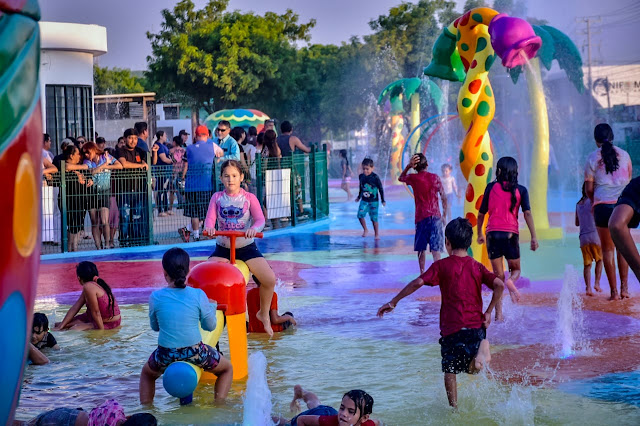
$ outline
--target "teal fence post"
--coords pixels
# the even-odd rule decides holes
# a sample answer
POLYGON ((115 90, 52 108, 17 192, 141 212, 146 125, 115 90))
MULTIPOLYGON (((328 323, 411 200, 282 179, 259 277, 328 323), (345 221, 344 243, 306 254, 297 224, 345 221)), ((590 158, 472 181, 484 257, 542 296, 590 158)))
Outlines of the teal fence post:
POLYGON ((68 252, 67 221, 67 211, 66 188, 66 171, 65 173, 66 165, 64 159, 61 163, 61 180, 60 185, 61 203, 60 207, 61 213, 61 252, 68 252))
POLYGON ((290 173, 290 193, 291 215, 291 222, 292 226, 296 227, 296 218, 297 220, 296 211, 296 205, 295 182, 295 170, 293 158, 294 160, 294 156, 292 154, 291 158, 290 173))
POLYGON ((317 197, 316 182, 317 178, 316 173, 316 146, 312 144, 310 155, 309 153, 310 187, 310 200, 312 212, 312 218, 314 221, 317 220, 317 202, 316 195, 317 197))
POLYGON ((153 194, 152 175, 151 170, 152 166, 151 161, 151 154, 147 151, 147 166, 146 173, 147 183, 146 187, 147 197, 148 228, 148 245, 154 245, 153 224, 153 194))
POLYGON ((325 215, 328 216, 329 214, 329 199, 328 176, 328 163, 329 161, 326 143, 323 147, 323 174, 324 196, 324 206, 326 206, 324 210, 325 215))
POLYGON ((256 152, 255 157, 256 173, 255 171, 256 177, 255 175, 256 189, 257 197, 260 204, 263 205, 264 196, 263 191, 263 182, 262 157, 260 152, 256 152))

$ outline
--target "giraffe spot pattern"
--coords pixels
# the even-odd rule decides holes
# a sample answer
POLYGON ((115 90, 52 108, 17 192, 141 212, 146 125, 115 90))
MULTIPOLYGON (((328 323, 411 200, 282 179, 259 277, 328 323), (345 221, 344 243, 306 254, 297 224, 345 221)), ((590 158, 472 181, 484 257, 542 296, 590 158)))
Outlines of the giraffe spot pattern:
POLYGON ((485 117, 489 114, 490 110, 490 106, 486 101, 482 101, 478 104, 477 111, 476 109, 477 114, 483 117, 485 117))
POLYGON ((472 19, 479 23, 482 23, 483 21, 482 15, 478 13, 474 13, 472 16, 472 19))
POLYGON ((476 210, 479 210, 483 200, 483 196, 484 196, 482 193, 476 202, 475 206, 476 210))
POLYGON ((472 103, 471 99, 467 98, 463 98, 461 102, 463 107, 468 108, 472 105, 472 103))
POLYGON ((475 193, 474 192, 473 186, 469 183, 466 190, 466 199, 468 202, 472 202, 474 198, 475 193))
POLYGON ((489 159, 489 155, 485 152, 484 151, 481 155, 482 160, 484 161, 488 161, 489 159))
POLYGON ((484 90, 486 95, 490 97, 492 97, 492 91, 489 85, 486 85, 484 90))
POLYGON ((475 228, 477 224, 477 219, 474 213, 470 212, 468 212, 465 217, 471 223, 472 227, 474 227, 475 228))
POLYGON ((487 44, 487 39, 483 37, 479 37, 477 41, 476 50, 476 52, 480 52, 486 48, 487 44))
POLYGON ((475 174, 480 177, 481 176, 483 176, 485 172, 485 166, 482 164, 478 164, 475 169, 475 174))
POLYGON ((476 94, 480 90, 482 83, 483 82, 479 79, 476 79, 471 82, 468 87, 469 92, 473 93, 471 94, 476 94))

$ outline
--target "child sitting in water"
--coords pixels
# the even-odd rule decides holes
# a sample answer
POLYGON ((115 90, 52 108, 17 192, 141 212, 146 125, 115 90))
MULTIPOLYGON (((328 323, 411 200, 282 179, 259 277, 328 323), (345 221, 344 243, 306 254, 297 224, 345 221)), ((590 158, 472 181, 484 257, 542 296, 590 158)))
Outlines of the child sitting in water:
POLYGON ((24 425, 35 425, 39 426, 52 425, 77 426, 157 426, 157 419, 151 413, 140 413, 129 416, 126 416, 123 407, 115 400, 111 399, 106 401, 100 405, 88 412, 85 411, 80 408, 59 408, 41 413, 40 415, 26 422, 15 420, 13 426, 24 425))
POLYGON ((155 382, 172 362, 185 361, 196 365, 217 376, 215 387, 215 400, 222 400, 226 398, 232 382, 232 364, 214 348, 201 342, 200 326, 207 331, 213 331, 216 326, 216 303, 209 301, 203 290, 186 286, 186 278, 189 271, 190 258, 186 251, 179 248, 172 248, 165 253, 162 260, 163 273, 168 287, 153 292, 150 297, 149 306, 149 314, 151 329, 159 332, 157 349, 151 354, 141 373, 139 390, 141 404, 153 403, 155 392, 155 382))
MULTIPOLYGON (((257 286, 247 292, 247 308, 249 320, 248 323, 248 332, 265 333, 263 323, 257 319, 256 315, 260 308, 260 301, 259 288, 261 284, 257 277, 253 276, 253 279, 257 286)), ((287 312, 283 315, 278 315, 278 304, 277 293, 274 291, 269 313, 273 332, 281 332, 296 324, 296 322, 291 312, 287 312)))
POLYGON ((290 407, 292 411, 299 407, 298 400, 303 399, 306 404, 308 409, 293 418, 289 421, 281 417, 274 417, 273 420, 276 425, 296 426, 378 426, 379 422, 369 419, 373 407, 374 401, 372 397, 364 391, 360 390, 352 390, 344 394, 341 403, 339 411, 336 411, 333 407, 321 405, 317 395, 311 392, 304 390, 299 384, 294 387, 294 397, 290 407))
POLYGON ((47 348, 59 349, 57 342, 53 335, 49 331, 49 324, 47 316, 42 313, 34 313, 32 329, 32 334, 28 360, 30 364, 39 365, 47 364, 49 360, 41 351, 42 349, 47 348))
POLYGON ((62 322, 55 324, 54 330, 63 330, 69 328, 76 330, 98 329, 103 330, 113 329, 120 326, 121 322, 120 311, 118 304, 112 293, 111 289, 105 281, 99 277, 97 266, 93 263, 88 261, 84 261, 77 264, 76 271, 77 278, 83 288, 81 295, 67 313, 62 322), (85 304, 87 308, 85 313, 76 315, 85 304))
POLYGON ((379 308, 377 314, 380 318, 386 313, 393 311, 399 301, 413 293, 424 285, 440 286, 442 304, 440 314, 442 369, 445 375, 445 387, 449 403, 453 408, 457 407, 457 391, 456 374, 463 372, 475 375, 486 366, 490 360, 490 347, 486 335, 486 329, 491 321, 491 314, 504 289, 504 282, 469 255, 467 251, 473 238, 473 229, 468 219, 458 218, 451 221, 445 229, 445 244, 449 257, 433 263, 425 273, 412 281, 389 302, 379 308), (493 296, 487 308, 483 313, 482 283, 493 290, 493 296))
POLYGON ((586 193, 585 184, 583 182, 582 191, 582 197, 578 202, 576 206, 575 223, 580 229, 579 239, 580 243, 580 248, 582 253, 584 266, 583 272, 586 288, 586 296, 594 296, 591 286, 591 266, 593 261, 596 261, 595 274, 595 285, 594 287, 597 292, 603 292, 599 285, 603 267, 602 252, 592 209, 592 204, 586 193))

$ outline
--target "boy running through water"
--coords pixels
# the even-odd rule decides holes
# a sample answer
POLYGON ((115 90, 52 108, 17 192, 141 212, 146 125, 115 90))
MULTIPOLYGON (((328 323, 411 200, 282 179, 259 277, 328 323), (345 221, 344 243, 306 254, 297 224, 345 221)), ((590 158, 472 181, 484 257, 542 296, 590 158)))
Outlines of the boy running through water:
POLYGON ((602 292, 600 282, 603 266, 602 252, 594 218, 592 208, 592 204, 586 193, 585 185, 583 182, 582 191, 582 197, 578 202, 576 206, 575 225, 580 228, 579 238, 580 246, 583 258, 584 267, 583 272, 586 288, 586 296, 594 296, 591 285, 591 266, 594 260, 596 262, 595 273, 595 291, 602 292))
POLYGON ((399 301, 413 293, 424 285, 440 286, 441 296, 440 324, 441 336, 440 341, 445 387, 449 403, 453 408, 457 407, 457 389, 456 374, 463 372, 475 375, 490 362, 490 347, 486 335, 486 329, 491 321, 491 314, 504 289, 504 282, 467 254, 473 237, 473 228, 467 219, 457 218, 448 223, 445 232, 446 240, 445 244, 449 257, 434 262, 426 272, 412 281, 389 302, 380 307, 376 315, 380 317, 394 309, 399 301), (490 304, 483 313, 482 283, 494 291, 490 304))
POLYGON ((378 216, 379 198, 378 193, 382 202, 383 206, 386 206, 383 187, 379 176, 373 172, 374 168, 374 164, 373 160, 369 158, 365 158, 362 162, 363 173, 359 175, 359 193, 355 201, 360 203, 357 216, 363 229, 362 237, 366 237, 368 232, 365 219, 368 212, 373 225, 375 238, 379 240, 378 216))
POLYGON ((425 252, 428 245, 435 262, 441 258, 440 254, 444 249, 443 226, 446 221, 448 204, 443 186, 438 175, 427 172, 428 163, 426 158, 423 154, 419 153, 414 155, 399 177, 399 181, 412 186, 415 203, 415 221, 416 227, 414 243, 414 251, 418 252, 419 265, 421 275, 425 269, 425 252), (442 202, 442 209, 443 213, 441 216, 438 200, 438 193, 442 202), (418 173, 412 174, 407 174, 412 167, 418 173))

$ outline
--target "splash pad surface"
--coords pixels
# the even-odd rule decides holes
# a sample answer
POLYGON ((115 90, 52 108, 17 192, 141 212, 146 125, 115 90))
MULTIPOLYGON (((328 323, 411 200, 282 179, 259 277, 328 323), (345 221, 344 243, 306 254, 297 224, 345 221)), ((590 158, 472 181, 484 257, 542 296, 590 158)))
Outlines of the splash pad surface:
MULTIPOLYGON (((438 319, 440 302, 439 290, 425 287, 400 303, 396 311, 382 319, 375 318, 376 309, 419 273, 413 247, 413 202, 403 190, 389 193, 387 206, 380 214, 381 239, 362 238, 356 217, 357 203, 333 203, 329 222, 273 232, 257 243, 281 281, 277 287, 280 313, 291 309, 299 323, 298 328, 269 340, 264 336, 249 335, 249 352, 262 351, 267 359, 267 379, 272 393, 273 413, 291 417, 289 406, 293 385, 300 384, 317 393, 324 404, 337 406, 344 391, 362 387, 375 397, 374 416, 391 425, 420 424, 607 424, 615 418, 618 425, 640 423, 639 385, 640 365, 640 287, 634 277, 630 277, 631 300, 608 302, 604 294, 584 299, 584 339, 589 348, 566 359, 558 358, 555 334, 557 305, 565 264, 573 264, 580 273, 582 269, 577 234, 569 227, 563 240, 542 242, 539 252, 529 252, 526 240, 521 247, 524 280, 518 282, 523 297, 520 306, 505 299, 506 323, 492 324, 488 331, 493 356, 491 371, 478 376, 458 375, 459 412, 449 410, 442 382, 438 319)), ((138 384, 140 369, 157 344, 157 334, 149 329, 147 303, 150 292, 165 285, 160 262, 165 246, 43 258, 41 266, 35 311, 47 313, 51 322, 60 321, 80 290, 73 267, 80 260, 93 260, 102 276, 112 287, 122 309, 123 325, 119 330, 103 332, 53 332, 63 349, 50 354, 51 365, 27 368, 17 418, 25 419, 58 406, 91 408, 109 398, 118 398, 128 414, 145 410, 138 402, 138 384)), ((167 395, 159 381, 153 411, 162 424, 242 424, 245 381, 235 382, 226 405, 214 405, 212 385, 201 386, 196 392, 192 406, 180 407, 177 400, 167 395)), ((194 263, 206 260, 212 249, 213 241, 186 245, 194 263)), ((550 215, 556 226, 567 223, 567 200, 555 200, 559 211, 550 215)), ((456 205, 453 215, 461 215, 461 205, 456 205)), ((220 349, 229 353, 224 339, 220 349)), ((608 285, 604 276, 601 284, 604 290, 608 285)))

